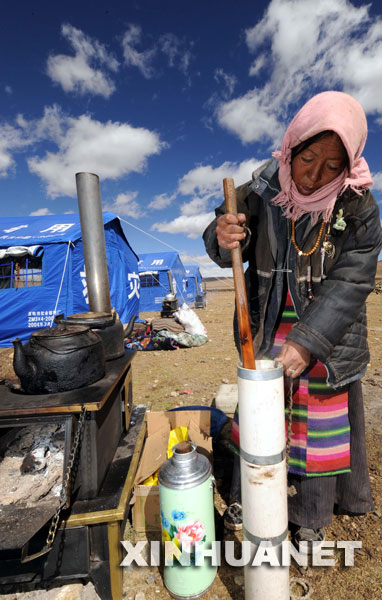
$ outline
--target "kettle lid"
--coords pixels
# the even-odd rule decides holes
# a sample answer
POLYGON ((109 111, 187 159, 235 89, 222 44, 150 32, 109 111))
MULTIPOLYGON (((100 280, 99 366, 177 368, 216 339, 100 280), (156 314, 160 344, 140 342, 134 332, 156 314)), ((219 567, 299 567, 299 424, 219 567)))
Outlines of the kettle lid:
POLYGON ((65 323, 60 323, 57 327, 46 328, 34 331, 31 335, 31 338, 40 339, 53 339, 71 336, 76 335, 80 335, 90 330, 89 326, 83 325, 68 325, 65 323))

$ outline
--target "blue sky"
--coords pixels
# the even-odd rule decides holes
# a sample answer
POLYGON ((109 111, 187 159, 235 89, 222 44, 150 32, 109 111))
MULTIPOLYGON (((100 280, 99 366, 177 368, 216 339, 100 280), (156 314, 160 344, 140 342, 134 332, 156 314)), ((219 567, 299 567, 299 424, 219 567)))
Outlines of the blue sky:
POLYGON ((368 115, 369 136, 364 155, 374 176, 374 192, 378 202, 382 201, 381 131, 382 127, 382 3, 339 0, 289 0, 223 2, 209 1, 140 0, 97 2, 13 1, 2 7, 0 46, 0 186, 1 212, 5 217, 77 211, 75 172, 90 171, 100 175, 103 206, 121 216, 126 235, 136 253, 177 249, 185 263, 197 262, 205 275, 223 274, 205 255, 201 235, 222 198, 222 178, 233 177, 237 185, 250 179, 251 173, 279 144, 288 121, 310 96, 325 89, 341 89, 357 97, 368 115))

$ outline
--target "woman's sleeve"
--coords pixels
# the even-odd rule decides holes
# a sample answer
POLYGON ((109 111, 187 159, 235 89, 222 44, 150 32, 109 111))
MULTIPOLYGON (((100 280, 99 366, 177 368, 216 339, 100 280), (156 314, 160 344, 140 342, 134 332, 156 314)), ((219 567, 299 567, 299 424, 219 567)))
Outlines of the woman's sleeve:
MULTIPOLYGON (((217 219, 226 212, 225 203, 224 201, 219 207, 215 209, 215 218, 207 227, 203 234, 203 238, 207 254, 208 254, 213 261, 223 268, 232 267, 231 256, 231 251, 221 248, 218 244, 216 231, 217 219)), ((250 217, 249 200, 250 196, 256 196, 248 187, 248 183, 237 188, 237 212, 246 214, 246 223, 249 224, 250 217)), ((250 244, 250 233, 247 231, 247 235, 242 244, 243 261, 247 260, 246 255, 246 251, 250 244)))
POLYGON ((322 361, 326 360, 334 348, 342 339, 347 329, 357 318, 369 293, 374 289, 378 256, 382 246, 382 234, 378 207, 370 193, 368 205, 356 215, 360 220, 357 224, 357 230, 350 232, 344 244, 339 258, 329 271, 314 299, 302 314, 299 322, 294 325, 287 338, 303 346, 310 351, 312 355, 322 361))

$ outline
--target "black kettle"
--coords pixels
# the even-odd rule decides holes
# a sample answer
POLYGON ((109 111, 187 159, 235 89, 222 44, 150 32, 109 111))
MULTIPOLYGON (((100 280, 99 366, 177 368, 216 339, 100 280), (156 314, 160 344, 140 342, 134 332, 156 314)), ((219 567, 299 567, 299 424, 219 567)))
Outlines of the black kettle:
POLYGON ((14 355, 13 366, 16 374, 19 378, 24 392, 32 394, 58 393, 90 385, 105 376, 105 354, 101 338, 88 327, 80 325, 68 325, 62 322, 56 327, 43 329, 33 332, 28 342, 23 345, 19 337, 12 341, 14 348, 14 355))
POLYGON ((123 326, 114 308, 111 313, 103 312, 89 312, 70 315, 65 318, 64 314, 55 315, 55 323, 65 323, 68 325, 85 325, 95 332, 101 337, 104 347, 106 361, 113 360, 121 357, 125 354, 124 339, 124 331, 123 326))

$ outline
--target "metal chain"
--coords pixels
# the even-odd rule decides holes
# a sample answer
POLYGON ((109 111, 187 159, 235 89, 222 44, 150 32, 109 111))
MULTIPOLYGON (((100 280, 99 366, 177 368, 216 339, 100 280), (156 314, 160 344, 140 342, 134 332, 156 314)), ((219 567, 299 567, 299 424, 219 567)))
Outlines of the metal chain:
MULTIPOLYGON (((290 446, 292 434, 293 412, 293 380, 290 376, 289 381, 289 390, 287 402, 288 416, 287 440, 286 443, 286 469, 288 475, 289 460, 290 450, 290 446)), ((288 496, 294 496, 297 492, 295 486, 289 485, 287 491, 288 496)))
POLYGON ((51 547, 55 538, 58 526, 60 514, 62 510, 66 505, 68 500, 71 474, 74 463, 76 459, 77 453, 80 443, 81 436, 83 431, 87 413, 86 409, 83 405, 82 407, 80 415, 68 461, 68 463, 65 471, 63 483, 60 495, 60 503, 52 519, 47 538, 46 539, 46 546, 51 547))

